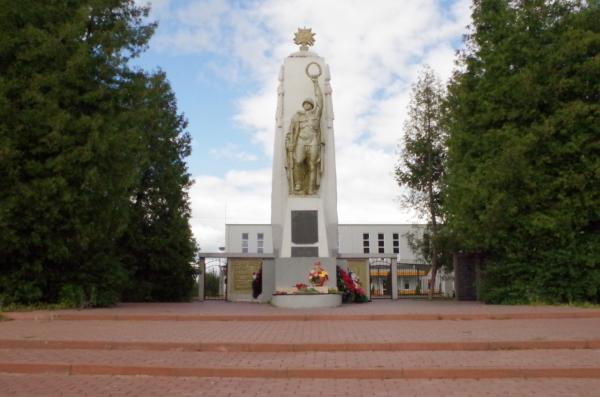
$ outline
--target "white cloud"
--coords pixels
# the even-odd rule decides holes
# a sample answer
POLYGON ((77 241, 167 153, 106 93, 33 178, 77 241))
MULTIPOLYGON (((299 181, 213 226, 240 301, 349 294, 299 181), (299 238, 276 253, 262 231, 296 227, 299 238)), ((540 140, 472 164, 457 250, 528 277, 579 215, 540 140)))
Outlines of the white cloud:
POLYGON ((241 149, 239 145, 230 143, 221 148, 213 148, 209 150, 209 154, 216 159, 234 160, 248 162, 252 162, 257 160, 257 156, 251 153, 246 152, 241 149))
POLYGON ((202 250, 208 252, 215 252, 219 246, 224 246, 225 223, 267 223, 270 218, 271 169, 266 169, 254 171, 230 171, 222 178, 211 176, 199 176, 195 178, 190 193, 193 217, 191 221, 192 230, 202 250))
MULTIPOLYGON (((446 81, 453 67, 455 47, 470 20, 469 0, 458 0, 444 8, 440 1, 426 0, 404 2, 395 0, 380 0, 375 3, 362 0, 266 0, 241 3, 212 0, 190 3, 177 11, 173 20, 178 29, 160 34, 156 41, 165 51, 216 55, 223 62, 211 72, 209 64, 207 73, 214 73, 219 78, 228 78, 235 83, 239 78, 250 79, 258 87, 256 91, 238 99, 235 121, 248 130, 254 143, 260 144, 266 156, 272 156, 275 116, 277 75, 284 57, 297 50, 291 39, 297 27, 308 26, 317 34, 314 51, 325 57, 331 69, 335 120, 339 218, 341 223, 391 223, 412 222, 417 219, 413 212, 401 210, 397 201, 400 191, 393 179, 393 168, 396 161, 396 146, 400 138, 411 87, 422 64, 427 63, 446 81)), ((215 247, 222 244, 226 211, 228 223, 268 223, 269 219, 271 169, 252 172, 231 171, 225 177, 199 176, 191 193, 194 218, 194 231, 203 245, 215 247)))

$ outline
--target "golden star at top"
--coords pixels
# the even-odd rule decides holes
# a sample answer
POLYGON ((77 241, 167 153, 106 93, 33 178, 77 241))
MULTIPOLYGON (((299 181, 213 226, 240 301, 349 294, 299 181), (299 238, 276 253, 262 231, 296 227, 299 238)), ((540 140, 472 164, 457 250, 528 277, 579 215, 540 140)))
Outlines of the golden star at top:
POLYGON ((294 43, 300 46, 300 50, 307 51, 310 46, 314 45, 315 41, 315 33, 312 33, 312 28, 298 28, 298 32, 295 32, 294 43))

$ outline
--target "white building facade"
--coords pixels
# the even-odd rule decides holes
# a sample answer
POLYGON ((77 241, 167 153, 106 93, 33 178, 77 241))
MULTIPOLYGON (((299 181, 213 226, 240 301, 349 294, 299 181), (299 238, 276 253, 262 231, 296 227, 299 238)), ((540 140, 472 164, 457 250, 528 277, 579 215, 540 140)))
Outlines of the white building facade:
MULTIPOLYGON (((409 246, 408 238, 409 234, 420 236, 423 232, 425 225, 419 224, 338 224, 338 248, 337 263, 343 267, 350 267, 359 274, 363 287, 368 290, 371 299, 384 298, 394 299, 426 295, 430 286, 430 266, 422 262, 409 246), (360 263, 364 264, 365 271, 360 272, 360 263)), ((270 272, 274 269, 273 228, 268 224, 226 224, 226 256, 235 261, 254 260, 260 259, 263 263, 263 288, 265 292, 275 290, 274 282, 275 278, 270 272)), ((441 296, 452 297, 454 293, 453 274, 449 274, 440 269, 437 276, 434 291, 441 296)), ((248 294, 241 296, 237 295, 227 297, 231 300, 252 300, 248 294)), ((266 301, 268 293, 261 300, 266 301)))

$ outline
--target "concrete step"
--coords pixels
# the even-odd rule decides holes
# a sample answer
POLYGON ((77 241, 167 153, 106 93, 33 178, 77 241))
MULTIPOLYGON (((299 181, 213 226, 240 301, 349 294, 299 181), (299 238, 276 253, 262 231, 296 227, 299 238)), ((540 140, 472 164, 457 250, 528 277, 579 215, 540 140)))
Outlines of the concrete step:
POLYGON ((432 379, 527 378, 600 378, 600 349, 588 350, 548 350, 472 352, 351 352, 271 353, 236 353, 117 351, 12 349, 0 349, 0 373, 47 373, 93 375, 134 375, 200 377, 237 377, 333 379, 337 378, 366 379, 404 378, 409 379, 427 378, 432 379))

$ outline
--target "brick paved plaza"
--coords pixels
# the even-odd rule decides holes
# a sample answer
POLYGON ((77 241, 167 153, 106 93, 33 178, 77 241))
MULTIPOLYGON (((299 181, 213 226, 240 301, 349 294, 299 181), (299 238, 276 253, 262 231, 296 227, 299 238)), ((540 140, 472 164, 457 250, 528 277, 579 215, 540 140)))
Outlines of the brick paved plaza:
POLYGON ((443 301, 382 301, 359 305, 346 305, 337 309, 305 310, 284 310, 261 304, 212 301, 175 304, 126 304, 110 309, 23 312, 5 314, 11 320, 0 322, 0 395, 15 396, 309 396, 399 396, 600 396, 600 310, 562 307, 490 306, 474 303, 443 301))

